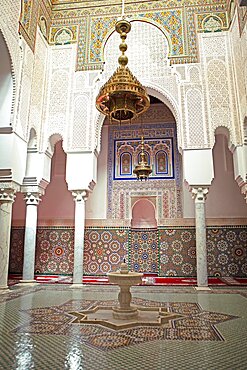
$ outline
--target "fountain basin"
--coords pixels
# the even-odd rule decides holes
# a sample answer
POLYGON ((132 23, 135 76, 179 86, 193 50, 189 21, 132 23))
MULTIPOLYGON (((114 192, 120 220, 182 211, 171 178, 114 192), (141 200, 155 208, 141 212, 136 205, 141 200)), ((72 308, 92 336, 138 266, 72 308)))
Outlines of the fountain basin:
POLYGON ((120 291, 118 295, 118 299, 119 305, 112 308, 113 312, 113 316, 115 319, 126 320, 132 319, 138 317, 138 309, 135 307, 130 305, 132 297, 130 291, 130 287, 141 283, 143 274, 135 272, 129 272, 123 273, 123 269, 122 271, 108 273, 108 278, 110 283, 120 286, 120 291))

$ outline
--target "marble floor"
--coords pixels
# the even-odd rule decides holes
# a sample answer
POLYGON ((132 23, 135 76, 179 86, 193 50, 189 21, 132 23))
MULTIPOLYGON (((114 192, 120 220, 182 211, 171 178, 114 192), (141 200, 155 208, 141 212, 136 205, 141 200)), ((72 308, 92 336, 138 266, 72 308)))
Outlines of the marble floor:
POLYGON ((54 284, 38 284, 31 286, 13 285, 10 290, 0 292, 0 369, 36 370, 138 370, 247 370, 247 287, 215 287, 207 291, 199 291, 192 287, 137 286, 132 288, 133 303, 144 310, 157 310, 158 322, 146 322, 117 327, 109 325, 108 315, 103 322, 91 320, 89 324, 82 319, 89 310, 95 310, 99 307, 106 311, 117 303, 118 288, 114 286, 101 286, 91 285, 76 287, 54 284))

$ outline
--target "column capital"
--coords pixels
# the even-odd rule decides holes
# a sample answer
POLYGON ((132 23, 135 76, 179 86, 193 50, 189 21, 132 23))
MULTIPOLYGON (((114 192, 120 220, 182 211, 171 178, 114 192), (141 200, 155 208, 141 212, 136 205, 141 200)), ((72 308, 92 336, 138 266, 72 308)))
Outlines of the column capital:
POLYGON ((89 190, 85 189, 81 190, 74 190, 72 191, 72 195, 74 199, 75 202, 79 202, 86 201, 88 198, 89 194, 89 190))
POLYGON ((241 188, 241 192, 244 196, 244 198, 247 204, 247 183, 244 183, 241 188))
POLYGON ((34 205, 38 206, 38 205, 41 200, 41 198, 39 198, 43 195, 42 194, 38 192, 27 192, 24 196, 24 200, 26 201, 26 205, 34 205))
POLYGON ((195 203, 205 203, 206 197, 208 193, 208 188, 206 187, 191 187, 192 198, 195 200, 195 203))
POLYGON ((15 195, 16 190, 14 189, 9 188, 9 189, 0 187, 0 203, 13 203, 15 199, 16 196, 15 195))

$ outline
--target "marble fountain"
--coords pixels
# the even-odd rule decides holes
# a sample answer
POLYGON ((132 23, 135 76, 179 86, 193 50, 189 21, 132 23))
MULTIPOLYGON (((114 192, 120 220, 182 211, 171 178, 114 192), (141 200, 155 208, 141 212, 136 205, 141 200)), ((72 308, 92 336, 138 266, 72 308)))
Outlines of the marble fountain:
POLYGON ((143 274, 135 272, 129 272, 127 265, 124 260, 120 267, 120 271, 108 273, 108 278, 110 283, 118 285, 120 287, 120 291, 118 295, 118 305, 112 308, 113 313, 113 317, 116 319, 126 320, 130 319, 137 318, 139 313, 137 307, 130 305, 132 297, 130 290, 131 286, 141 284, 143 274))
POLYGON ((139 300, 135 297, 134 301, 138 304, 132 304, 132 296, 130 290, 133 285, 141 284, 143 274, 136 272, 129 272, 127 264, 123 261, 119 271, 108 273, 109 283, 119 286, 118 302, 114 301, 94 301, 95 303, 89 309, 78 312, 69 312, 72 316, 77 317, 71 322, 78 324, 97 324, 111 329, 118 330, 140 326, 149 326, 168 327, 171 320, 181 318, 181 315, 168 312, 166 308, 161 305, 149 306, 138 305, 139 300))

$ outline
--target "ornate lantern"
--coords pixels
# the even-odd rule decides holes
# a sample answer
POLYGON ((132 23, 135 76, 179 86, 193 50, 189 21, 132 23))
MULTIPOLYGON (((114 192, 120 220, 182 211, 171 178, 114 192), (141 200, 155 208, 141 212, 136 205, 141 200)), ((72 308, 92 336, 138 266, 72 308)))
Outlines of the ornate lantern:
POLYGON ((144 138, 142 135, 141 142, 141 148, 140 159, 138 163, 135 167, 133 171, 133 172, 137 177, 138 180, 144 180, 146 181, 149 177, 149 176, 152 172, 152 170, 150 166, 148 164, 145 158, 144 147, 144 138))

